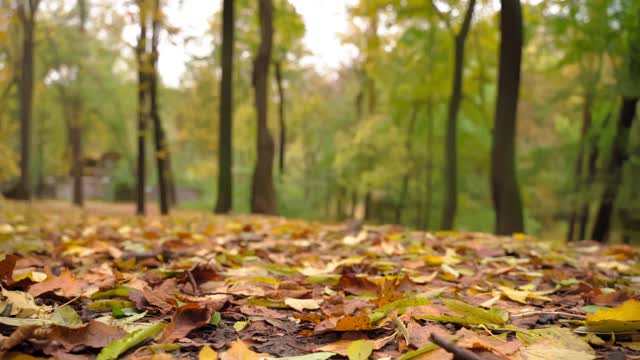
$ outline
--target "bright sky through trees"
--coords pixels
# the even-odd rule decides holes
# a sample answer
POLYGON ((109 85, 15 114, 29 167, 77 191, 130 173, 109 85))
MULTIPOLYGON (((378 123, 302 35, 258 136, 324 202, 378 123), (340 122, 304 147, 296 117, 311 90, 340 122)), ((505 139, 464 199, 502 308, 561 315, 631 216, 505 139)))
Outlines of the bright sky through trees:
MULTIPOLYGON (((211 38, 206 35, 212 15, 220 9, 220 2, 213 2, 197 0, 167 2, 169 23, 181 29, 181 34, 171 38, 163 38, 160 47, 159 69, 164 83, 170 86, 177 86, 184 69, 185 62, 192 56, 203 56, 209 53, 211 49, 211 38)), ((343 62, 347 61, 354 56, 355 49, 342 43, 339 36, 347 30, 348 22, 346 10, 347 6, 355 4, 355 0, 292 0, 291 2, 302 16, 305 22, 306 28, 305 44, 312 54, 304 59, 304 63, 314 65, 318 70, 327 73, 336 68, 343 62)), ((134 27, 128 27, 125 31, 124 36, 128 43, 133 44, 137 35, 138 30, 134 27)))

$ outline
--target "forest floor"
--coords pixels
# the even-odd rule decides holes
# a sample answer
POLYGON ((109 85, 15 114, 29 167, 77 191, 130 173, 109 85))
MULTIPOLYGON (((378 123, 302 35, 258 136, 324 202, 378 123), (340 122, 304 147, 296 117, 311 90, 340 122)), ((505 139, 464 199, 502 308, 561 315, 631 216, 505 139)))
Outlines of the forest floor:
POLYGON ((444 232, 429 233, 409 231, 399 226, 361 226, 357 224, 325 224, 260 216, 221 216, 185 211, 169 216, 135 217, 132 206, 90 202, 84 212, 59 202, 16 203, 0 200, 0 359, 169 359, 176 358, 233 360, 271 358, 306 359, 481 359, 640 359, 640 249, 624 245, 605 246, 592 242, 571 243, 545 241, 522 235, 503 237, 480 233, 444 232))

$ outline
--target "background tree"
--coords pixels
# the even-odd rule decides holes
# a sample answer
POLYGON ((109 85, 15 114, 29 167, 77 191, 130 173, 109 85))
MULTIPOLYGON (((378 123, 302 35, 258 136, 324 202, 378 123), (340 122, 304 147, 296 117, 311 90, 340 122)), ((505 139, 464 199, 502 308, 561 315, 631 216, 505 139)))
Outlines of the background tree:
POLYGON ((155 156, 157 167, 158 192, 160 203, 160 212, 164 215, 168 214, 170 203, 170 177, 169 158, 170 154, 165 133, 159 112, 158 90, 159 84, 158 63, 159 55, 158 46, 163 15, 161 11, 161 0, 154 0, 153 4, 151 46, 150 53, 147 58, 149 62, 149 82, 148 87, 150 108, 149 113, 154 125, 155 156))
MULTIPOLYGON (((458 193, 457 188, 457 132, 458 114, 463 95, 462 92, 462 87, 464 64, 464 52, 466 39, 469 32, 475 6, 475 0, 469 0, 462 24, 459 31, 454 36, 454 66, 453 83, 449 103, 445 147, 445 195, 442 219, 440 227, 443 229, 453 229, 457 205, 457 197, 458 193)), ((435 2, 432 6, 436 7, 435 2)))
POLYGON ((140 28, 136 50, 136 58, 138 69, 138 109, 137 152, 137 172, 136 179, 137 183, 136 192, 136 212, 140 215, 146 213, 146 146, 147 124, 149 102, 148 93, 148 89, 150 85, 148 59, 147 25, 149 18, 148 2, 145 0, 136 0, 139 13, 138 19, 140 28))
POLYGON ((524 232, 524 227, 521 199, 516 174, 515 145, 517 112, 520 81, 520 73, 523 39, 523 30, 521 9, 519 0, 501 0, 500 29, 501 36, 498 87, 492 152, 491 185, 496 218, 495 233, 505 235, 510 235, 516 232, 524 232))
POLYGON ((217 202, 215 208, 215 213, 226 213, 232 210, 233 204, 233 192, 232 169, 233 156, 232 152, 233 96, 232 78, 233 72, 234 25, 234 0, 224 0, 223 4, 222 47, 221 59, 222 67, 222 79, 220 83, 220 92, 221 96, 219 108, 219 126, 218 181, 218 189, 217 202))
MULTIPOLYGON (((640 17, 632 17, 625 22, 627 32, 626 36, 628 43, 627 57, 625 62, 626 68, 620 80, 620 88, 622 95, 618 117, 616 124, 610 157, 605 168, 608 180, 605 186, 594 223, 592 239, 603 242, 607 240, 611 229, 611 222, 617 198, 622 184, 624 167, 629 158, 629 142, 632 126, 635 118, 640 95, 640 87, 638 83, 640 79, 640 17)), ((636 15, 640 15, 640 6, 635 7, 636 15)))
POLYGON ((254 88, 255 105, 257 116, 257 157, 252 184, 252 190, 251 209, 253 213, 275 214, 276 210, 276 201, 273 180, 273 168, 274 142, 269 130, 267 121, 268 113, 268 79, 272 48, 273 36, 273 7, 272 0, 259 0, 260 44, 254 62, 252 81, 254 88))
POLYGON ((22 46, 21 69, 19 84, 20 134, 20 177, 13 189, 5 194, 9 197, 19 199, 30 199, 32 194, 31 173, 30 165, 31 165, 32 110, 34 77, 34 38, 36 27, 36 17, 40 3, 40 0, 17 1, 17 16, 21 24, 22 36, 22 46))

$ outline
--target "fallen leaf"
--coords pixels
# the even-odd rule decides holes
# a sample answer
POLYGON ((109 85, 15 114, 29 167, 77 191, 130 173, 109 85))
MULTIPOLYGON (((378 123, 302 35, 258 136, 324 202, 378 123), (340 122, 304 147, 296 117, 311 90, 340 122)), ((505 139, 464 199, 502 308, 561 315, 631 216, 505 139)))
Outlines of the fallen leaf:
POLYGON ((373 350, 373 346, 369 343, 363 340, 352 341, 348 348, 347 353, 349 360, 367 360, 371 354, 373 350))
POLYGON ((300 299, 286 298, 284 301, 285 304, 296 310, 301 312, 304 310, 315 310, 320 308, 320 304, 322 303, 322 299, 318 300, 312 299, 300 299))
POLYGON ((208 346, 206 345, 201 348, 201 349, 198 355, 199 360, 217 360, 217 352, 212 349, 208 346))
POLYGON ((203 307, 199 304, 191 303, 180 307, 173 316, 171 321, 164 329, 164 331, 159 341, 163 343, 171 343, 176 340, 184 337, 191 331, 210 323, 211 317, 213 311, 207 307, 203 307))
POLYGON ((232 343, 230 349, 220 355, 220 360, 259 360, 266 357, 269 357, 269 354, 259 353, 254 352, 250 350, 246 344, 241 340, 237 340, 232 343))
POLYGON ((55 276, 49 275, 45 281, 34 284, 28 289, 28 293, 33 296, 36 297, 46 292, 53 291, 58 295, 67 298, 74 298, 83 294, 89 284, 84 280, 76 278, 69 270, 63 270, 59 276, 55 276))
POLYGON ((640 331, 640 301, 634 299, 630 299, 621 305, 617 307, 609 309, 601 309, 592 314, 588 314, 585 323, 589 331, 598 332, 604 332, 611 333, 640 331))
POLYGON ((102 323, 94 320, 78 328, 70 328, 59 326, 52 327, 51 331, 48 335, 49 338, 57 341, 65 347, 65 349, 70 350, 79 345, 95 348, 102 348, 119 339, 125 336, 126 332, 119 328, 102 323))
POLYGON ((120 339, 114 341, 102 349, 95 360, 116 360, 121 354, 138 345, 149 338, 153 338, 159 335, 166 326, 164 323, 155 323, 157 324, 150 325, 143 329, 140 329, 133 332, 120 339))

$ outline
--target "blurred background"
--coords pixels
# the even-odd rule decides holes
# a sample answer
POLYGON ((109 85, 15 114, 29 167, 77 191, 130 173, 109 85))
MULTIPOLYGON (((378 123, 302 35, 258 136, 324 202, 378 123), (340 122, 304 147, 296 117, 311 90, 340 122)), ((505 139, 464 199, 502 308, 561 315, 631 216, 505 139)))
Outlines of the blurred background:
MULTIPOLYGON (((607 217, 605 239, 632 241, 640 239, 640 134, 636 111, 640 86, 640 3, 634 0, 573 0, 495 1, 477 0, 225 0, 233 5, 232 112, 231 150, 232 212, 252 212, 252 180, 258 156, 255 96, 256 61, 265 42, 265 20, 273 24, 266 77, 266 125, 273 141, 270 170, 275 197, 274 213, 288 217, 328 221, 361 218, 373 223, 395 223, 418 229, 452 229, 493 232, 496 228, 496 204, 492 194, 492 173, 497 174, 491 150, 513 155, 523 219, 522 232, 559 239, 596 238, 597 217, 607 217), (502 17, 516 21, 521 9, 523 37, 515 133, 495 132, 501 45, 505 35, 518 35, 500 21, 505 4, 520 6, 502 17)), ((135 202, 139 183, 140 137, 144 144, 146 181, 142 184, 148 201, 156 201, 159 187, 156 159, 164 160, 168 200, 174 208, 212 211, 219 196, 221 93, 223 46, 223 1, 177 0, 0 0, 0 189, 10 198, 135 202), (146 117, 146 129, 138 128, 146 117)), ((505 49, 507 60, 516 60, 517 49, 505 49)))

